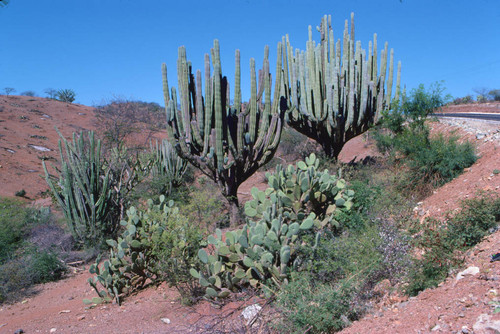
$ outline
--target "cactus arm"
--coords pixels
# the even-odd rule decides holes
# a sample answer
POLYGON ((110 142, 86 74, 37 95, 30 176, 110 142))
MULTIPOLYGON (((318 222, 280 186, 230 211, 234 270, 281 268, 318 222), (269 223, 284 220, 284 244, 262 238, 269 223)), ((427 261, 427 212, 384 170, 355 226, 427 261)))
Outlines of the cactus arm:
POLYGON ((306 43, 306 52, 295 49, 290 45, 288 38, 284 38, 286 45, 288 73, 283 75, 292 77, 287 121, 289 125, 305 135, 319 142, 328 156, 337 157, 345 142, 365 131, 380 118, 381 111, 389 108, 392 91, 392 79, 387 80, 387 89, 385 79, 393 75, 393 59, 389 65, 389 74, 387 74, 388 56, 388 43, 385 44, 380 57, 380 74, 377 74, 377 35, 375 34, 367 52, 362 48, 360 40, 355 43, 354 18, 351 14, 351 27, 346 19, 342 39, 334 43, 334 36, 331 27, 331 17, 324 16, 318 29, 322 41, 316 45, 312 38, 312 29, 309 25, 309 37, 306 43))
POLYGON ((269 47, 265 47, 263 68, 259 72, 259 85, 256 77, 255 60, 251 58, 251 94, 249 108, 242 109, 241 94, 240 53, 235 51, 235 76, 234 105, 230 103, 228 78, 222 76, 219 44, 216 39, 210 55, 205 55, 205 97, 201 93, 201 73, 197 71, 196 80, 191 74, 191 67, 187 59, 184 47, 179 50, 178 71, 178 79, 181 90, 181 110, 176 110, 176 98, 174 88, 167 109, 167 125, 169 132, 173 133, 172 139, 180 156, 188 161, 217 183, 221 188, 223 194, 228 200, 231 206, 231 212, 237 212, 232 208, 237 208, 237 187, 260 167, 271 159, 276 150, 283 124, 284 110, 289 102, 281 102, 288 94, 288 83, 284 82, 283 67, 283 53, 284 45, 278 43, 278 53, 274 99, 271 92, 272 80, 269 69, 269 47), (213 67, 213 74, 210 73, 210 62, 213 67))
POLYGON ((386 101, 385 100, 386 106, 389 106, 391 102, 391 98, 393 82, 393 77, 394 57, 394 52, 392 48, 390 52, 389 71, 389 75, 387 84, 387 88, 386 101))

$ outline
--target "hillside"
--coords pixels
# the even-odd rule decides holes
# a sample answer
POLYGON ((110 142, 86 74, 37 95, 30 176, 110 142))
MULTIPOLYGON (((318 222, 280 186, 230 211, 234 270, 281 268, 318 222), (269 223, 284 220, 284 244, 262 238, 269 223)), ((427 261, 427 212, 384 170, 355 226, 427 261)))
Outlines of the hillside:
POLYGON ((40 177, 43 173, 42 160, 50 161, 58 158, 59 153, 58 146, 59 137, 55 129, 56 127, 66 138, 70 138, 73 132, 96 129, 94 108, 81 105, 68 103, 42 98, 23 96, 6 96, 0 95, 0 175, 0 196, 13 196, 18 191, 25 189, 27 198, 40 198, 42 192, 48 189, 44 179, 40 177))
MULTIPOLYGON (((261 299, 242 295, 222 308, 217 308, 204 301, 192 307, 180 305, 176 290, 163 285, 156 289, 151 288, 130 297, 120 306, 112 304, 88 308, 82 303, 82 299, 93 297, 95 292, 86 284, 87 278, 91 276, 85 268, 78 268, 64 280, 38 286, 39 293, 13 305, 3 305, 0 309, 0 333, 13 333, 21 329, 26 333, 189 333, 260 332, 258 328, 247 329, 241 316, 241 311, 247 306, 257 303, 264 304, 261 299)), ((373 306, 374 312, 346 329, 344 333, 495 333, 486 329, 488 324, 500 330, 500 313, 494 314, 490 302, 499 301, 500 262, 489 263, 490 255, 500 251, 500 232, 497 231, 469 252, 466 261, 466 267, 478 267, 479 272, 456 281, 457 272, 437 288, 424 291, 416 297, 408 299, 394 293, 387 287, 382 287, 383 298, 373 306)), ((12 196, 17 191, 25 189, 30 199, 38 199, 47 186, 40 176, 43 172, 40 159, 58 158, 56 126, 67 138, 75 131, 95 128, 95 118, 93 108, 80 105, 74 105, 46 99, 20 96, 0 96, 0 196, 12 196), (39 151, 41 146, 51 151, 39 151)), ((500 194, 500 174, 493 174, 494 169, 500 169, 500 139, 495 136, 500 125, 481 123, 473 127, 464 121, 449 120, 433 124, 433 131, 448 133, 453 131, 473 141, 478 147, 480 159, 463 174, 448 184, 438 189, 415 209, 415 215, 421 218, 439 216, 458 207, 460 200, 474 196, 478 190, 489 190, 500 194), (480 139, 475 135, 478 130, 486 133, 480 139)), ((375 153, 360 136, 346 144, 340 159, 347 162, 375 153)), ((249 179, 240 189, 240 196, 244 197, 251 187, 262 182, 262 175, 249 179)), ((262 314, 272 317, 268 311, 262 314)))

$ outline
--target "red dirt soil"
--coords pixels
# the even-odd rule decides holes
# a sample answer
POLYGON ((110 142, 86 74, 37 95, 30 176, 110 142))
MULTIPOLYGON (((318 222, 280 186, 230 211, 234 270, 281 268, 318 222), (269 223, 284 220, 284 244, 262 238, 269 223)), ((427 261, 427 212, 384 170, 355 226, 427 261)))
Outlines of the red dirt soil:
MULTIPOLYGON (((95 297, 95 293, 85 281, 90 277, 87 266, 77 270, 63 280, 38 286, 39 293, 16 304, 0 306, 0 333, 13 333, 20 329, 28 333, 265 333, 257 321, 253 328, 247 328, 241 314, 242 309, 257 302, 263 306, 265 301, 243 294, 237 296, 223 308, 217 308, 204 301, 192 307, 183 306, 176 291, 163 285, 157 288, 149 288, 126 299, 121 306, 110 304, 89 308, 82 303, 82 299, 95 297)), ((375 307, 377 311, 354 323, 345 333, 428 333, 432 332, 453 333, 489 333, 477 327, 473 328, 481 314, 487 314, 491 321, 500 319, 500 313, 493 314, 493 308, 487 302, 497 300, 500 292, 500 262, 489 263, 490 255, 500 251, 500 232, 496 232, 469 252, 465 263, 479 267, 479 274, 466 276, 455 284, 455 274, 437 288, 426 290, 416 297, 406 300, 388 289, 382 301, 375 307)), ((81 129, 91 129, 95 127, 92 108, 39 98, 12 96, 0 96, 0 196, 13 196, 16 191, 25 189, 30 199, 38 199, 41 192, 47 189, 45 182, 39 175, 43 174, 40 157, 44 155, 58 157, 56 125, 65 136, 81 129), (53 151, 40 153, 28 144, 44 146, 53 151), (35 135, 48 137, 44 139, 30 137, 35 135)), ((474 196, 477 191, 483 189, 500 193, 500 174, 493 174, 493 169, 500 169, 500 142, 476 140, 474 136, 466 135, 477 145, 481 156, 477 163, 462 175, 443 187, 438 189, 418 207, 416 213, 425 216, 440 216, 443 212, 457 208, 460 200, 474 196)), ((360 159, 376 153, 360 136, 347 143, 340 157, 345 163, 356 157, 360 159)), ((240 199, 245 201, 252 186, 264 187, 262 174, 253 177, 241 186, 240 199)), ((435 131, 450 132, 451 127, 440 124, 434 126, 435 131)))

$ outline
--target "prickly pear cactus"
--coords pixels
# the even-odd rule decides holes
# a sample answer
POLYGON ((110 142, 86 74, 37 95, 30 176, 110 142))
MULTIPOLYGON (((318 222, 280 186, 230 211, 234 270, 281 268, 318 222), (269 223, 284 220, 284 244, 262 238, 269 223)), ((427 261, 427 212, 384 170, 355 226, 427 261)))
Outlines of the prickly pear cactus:
POLYGON ((148 209, 144 212, 132 207, 127 210, 127 220, 120 223, 125 229, 117 240, 107 240, 110 250, 109 259, 100 264, 101 256, 97 258, 96 263, 91 266, 89 272, 96 275, 87 282, 95 289, 99 297, 95 297, 91 300, 83 300, 87 304, 96 304, 115 300, 119 305, 123 296, 141 288, 148 282, 155 284, 160 282, 159 274, 156 269, 156 259, 152 251, 152 244, 166 228, 165 224, 168 217, 178 211, 173 201, 167 201, 162 194, 159 205, 154 205, 152 199, 147 200, 148 209), (99 289, 98 284, 104 288, 99 289))
POLYGON ((282 214, 285 219, 292 222, 301 221, 308 226, 311 221, 317 229, 333 223, 333 227, 338 227, 335 217, 336 210, 351 210, 354 191, 346 189, 346 182, 335 175, 330 174, 327 169, 322 172, 318 170, 319 161, 314 153, 303 161, 299 161, 295 166, 289 165, 286 169, 278 165, 274 174, 266 173, 269 188, 263 193, 254 188, 252 192, 253 200, 247 202, 245 206, 245 214, 251 218, 264 219, 269 222, 275 217, 277 213, 282 214))
POLYGON ((253 200, 246 203, 245 210, 247 217, 247 224, 241 229, 226 232, 224 236, 220 230, 206 239, 211 246, 200 250, 198 254, 200 259, 205 265, 205 271, 190 270, 192 274, 206 290, 207 297, 220 298, 228 296, 231 291, 237 291, 244 283, 263 290, 268 293, 273 293, 272 287, 279 287, 286 282, 291 270, 299 270, 295 250, 303 241, 301 237, 306 234, 316 234, 316 244, 322 230, 326 225, 336 223, 334 218, 336 210, 350 210, 354 191, 346 189, 345 181, 334 175, 330 175, 327 170, 321 173, 317 170, 319 162, 313 153, 304 161, 298 162, 296 166, 289 166, 285 169, 278 165, 276 173, 267 175, 269 187, 264 191, 260 191, 256 188, 252 189, 253 200))

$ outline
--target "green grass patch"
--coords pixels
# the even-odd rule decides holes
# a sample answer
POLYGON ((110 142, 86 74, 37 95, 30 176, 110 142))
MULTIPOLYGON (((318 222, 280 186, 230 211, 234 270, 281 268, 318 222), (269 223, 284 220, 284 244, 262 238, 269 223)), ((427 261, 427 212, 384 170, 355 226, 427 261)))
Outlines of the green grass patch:
POLYGON ((24 207, 23 203, 17 200, 8 198, 0 198, 0 303, 14 301, 32 292, 35 284, 48 282, 60 279, 66 271, 66 266, 58 258, 57 253, 49 248, 44 250, 27 241, 31 235, 33 230, 42 225, 56 224, 49 210, 45 208, 37 209, 24 207))

